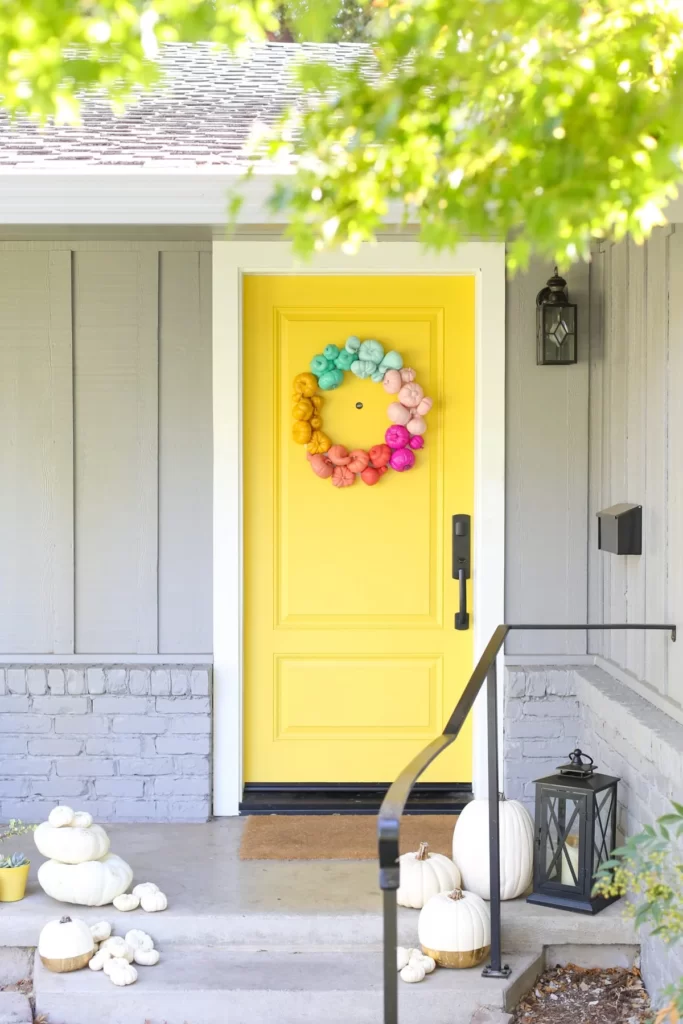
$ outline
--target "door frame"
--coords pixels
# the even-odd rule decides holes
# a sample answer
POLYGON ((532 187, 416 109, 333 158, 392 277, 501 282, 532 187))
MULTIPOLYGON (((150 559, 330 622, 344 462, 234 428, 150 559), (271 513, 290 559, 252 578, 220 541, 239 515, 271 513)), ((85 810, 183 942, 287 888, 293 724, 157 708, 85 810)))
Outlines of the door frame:
MULTIPOLYGON (((238 815, 243 785, 243 650, 242 293, 245 274, 359 275, 466 275, 475 277, 475 365, 474 560, 476 575, 473 590, 473 635, 475 659, 479 657, 496 626, 504 621, 505 481, 505 243, 467 242, 451 253, 429 253, 416 241, 390 240, 363 247, 353 258, 338 252, 318 254, 308 264, 297 260, 288 241, 265 240, 259 241, 215 241, 213 247, 213 613, 214 686, 213 691, 213 813, 220 816, 238 815)), ((485 700, 482 692, 474 710, 473 787, 476 796, 484 796, 486 784, 485 700)), ((501 656, 499 698, 502 705, 502 660, 501 656)))

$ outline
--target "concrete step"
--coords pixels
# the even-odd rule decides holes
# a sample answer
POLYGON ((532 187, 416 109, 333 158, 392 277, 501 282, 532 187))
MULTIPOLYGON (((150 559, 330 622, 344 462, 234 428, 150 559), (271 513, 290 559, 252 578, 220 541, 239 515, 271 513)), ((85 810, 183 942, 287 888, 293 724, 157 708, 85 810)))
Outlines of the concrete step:
MULTIPOLYGON (((295 953, 195 948, 176 945, 162 951, 162 960, 153 968, 139 968, 138 982, 126 988, 115 987, 104 974, 87 969, 69 974, 51 974, 37 960, 34 981, 36 1014, 46 1014, 51 1024, 193 1024, 345 1024, 377 1024, 382 1018, 382 966, 379 952, 295 953)), ((542 957, 533 954, 508 958, 513 974, 508 980, 483 979, 480 968, 463 971, 438 969, 420 984, 409 985, 399 981, 401 1024, 468 1024, 473 1014, 482 1006, 510 1009, 531 986, 542 969, 542 957)))

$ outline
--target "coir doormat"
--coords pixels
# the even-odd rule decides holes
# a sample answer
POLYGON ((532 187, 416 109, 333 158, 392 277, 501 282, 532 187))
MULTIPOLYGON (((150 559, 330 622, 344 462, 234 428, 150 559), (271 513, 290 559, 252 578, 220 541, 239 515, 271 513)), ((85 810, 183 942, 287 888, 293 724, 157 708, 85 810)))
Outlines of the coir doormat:
MULTIPOLYGON (((246 819, 240 850, 241 860, 368 860, 377 858, 377 820, 375 815, 336 815, 275 815, 251 816, 246 819)), ((420 842, 427 842, 431 851, 451 856, 453 831, 457 815, 407 815, 401 821, 401 853, 418 850, 420 842)))

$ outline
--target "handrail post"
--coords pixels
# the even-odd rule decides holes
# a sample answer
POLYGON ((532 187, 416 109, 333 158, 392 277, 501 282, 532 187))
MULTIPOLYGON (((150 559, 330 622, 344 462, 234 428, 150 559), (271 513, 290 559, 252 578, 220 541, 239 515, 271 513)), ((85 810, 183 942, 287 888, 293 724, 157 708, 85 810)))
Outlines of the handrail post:
POLYGON ((508 965, 501 965, 501 910, 500 887, 500 841, 499 818, 499 769, 498 746, 497 667, 495 658, 487 672, 487 725, 489 844, 490 876, 491 952, 491 963, 482 972, 485 977, 508 977, 512 971, 508 965))
POLYGON ((393 888, 383 889, 383 935, 384 943, 383 947, 384 999, 384 1024, 398 1024, 398 983, 397 960, 397 890, 393 888))

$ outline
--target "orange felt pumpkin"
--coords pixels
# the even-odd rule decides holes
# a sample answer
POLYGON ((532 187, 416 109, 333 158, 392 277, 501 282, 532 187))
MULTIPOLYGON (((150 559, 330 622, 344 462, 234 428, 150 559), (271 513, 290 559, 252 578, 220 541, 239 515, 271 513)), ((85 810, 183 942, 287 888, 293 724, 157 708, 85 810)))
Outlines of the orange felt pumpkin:
POLYGON ((297 375, 294 379, 294 393, 307 398, 314 396, 317 389, 317 379, 311 372, 305 372, 297 375))
MULTIPOLYGON (((320 430, 313 430, 310 438, 310 442, 308 445, 308 450, 312 455, 328 452, 331 447, 331 441, 327 435, 320 430)), ((309 423, 304 425, 308 427, 309 423)))
POLYGON ((351 460, 348 450, 345 446, 336 444, 330 447, 328 451, 328 457, 333 464, 340 467, 348 465, 351 460))
POLYGON ((378 469, 387 465, 391 457, 392 452, 390 448, 387 444, 378 444, 369 449, 369 454, 370 464, 373 468, 378 469))
POLYGON ((335 487, 344 487, 352 485, 355 481, 355 474, 351 472, 347 466, 335 466, 332 475, 332 482, 335 487))
POLYGON ((369 456, 367 452, 361 449, 357 449, 350 452, 350 461, 348 464, 348 468, 354 473, 361 473, 369 464, 369 456))
POLYGON ((295 420, 300 421, 309 421, 313 415, 314 409, 313 405, 309 399, 305 398, 301 398, 293 407, 292 413, 295 420))
POLYGON ((309 460, 312 468, 317 476, 324 479, 329 477, 333 474, 334 468, 327 457, 323 454, 316 454, 314 455, 309 455, 309 460))
POLYGON ((311 441, 313 432, 309 423, 305 421, 300 421, 298 420, 294 422, 292 429, 292 435, 295 442, 299 444, 306 444, 311 441))
POLYGON ((380 478, 380 471, 371 466, 369 466, 360 473, 361 480, 367 485, 372 486, 378 482, 380 478))

